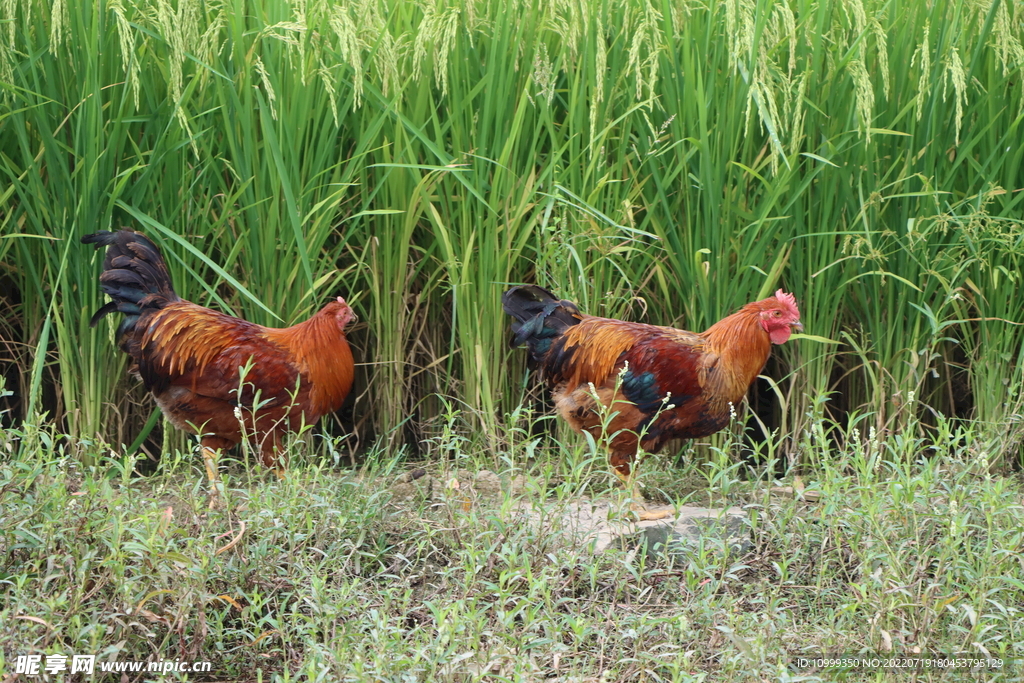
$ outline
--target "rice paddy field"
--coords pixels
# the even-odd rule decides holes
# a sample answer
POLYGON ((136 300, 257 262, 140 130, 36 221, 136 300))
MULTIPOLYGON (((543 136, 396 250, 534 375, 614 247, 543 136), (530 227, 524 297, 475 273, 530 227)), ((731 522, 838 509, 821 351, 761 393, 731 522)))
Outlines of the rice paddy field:
POLYGON ((641 1, 319 0, 0 0, 0 680, 80 680, 69 671, 27 673, 24 656, 95 654, 98 661, 208 661, 209 672, 96 672, 95 680, 298 681, 590 681, 1019 680, 1024 677, 1024 450, 1024 312, 1019 294, 1024 262, 1024 8, 1017 2, 810 0, 641 1), (650 499, 745 510, 750 544, 742 553, 711 546, 675 563, 622 549, 596 553, 564 532, 559 511, 581 501, 620 500, 600 448, 552 421, 546 393, 511 338, 499 297, 511 284, 546 286, 592 314, 698 330, 780 287, 796 294, 806 331, 775 351, 729 430, 648 459, 640 476, 650 499), (292 445, 288 476, 280 482, 242 452, 225 459, 225 505, 208 511, 202 465, 189 438, 166 423, 116 347, 114 320, 88 325, 104 298, 97 282, 101 259, 80 236, 121 226, 144 232, 161 245, 180 296, 261 324, 290 326, 342 294, 360 317, 349 333, 357 363, 355 389, 346 404, 292 445), (986 669, 801 668, 797 656, 859 654, 885 657, 959 653, 986 658, 986 669), (394 483, 415 469, 450 486, 403 499, 394 483), (458 481, 486 470, 502 483, 490 496, 459 493, 458 481))

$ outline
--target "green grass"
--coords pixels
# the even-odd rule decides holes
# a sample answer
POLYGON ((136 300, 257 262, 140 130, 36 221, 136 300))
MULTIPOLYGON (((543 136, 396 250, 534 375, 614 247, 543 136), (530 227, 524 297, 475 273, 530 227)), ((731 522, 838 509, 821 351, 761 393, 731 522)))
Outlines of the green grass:
MULTIPOLYGON (((816 504, 767 495, 773 481, 758 467, 747 477, 728 461, 672 470, 652 458, 643 476, 649 491, 695 504, 740 505, 747 511, 751 551, 743 555, 724 553, 712 543, 673 565, 621 549, 595 555, 566 534, 558 512, 578 500, 621 499, 599 455, 508 433, 500 453, 479 451, 452 429, 442 429, 423 465, 441 484, 462 476, 461 489, 444 486, 432 497, 397 498, 394 482, 404 469, 394 457, 378 454, 358 471, 337 470, 335 461, 296 457, 284 482, 236 463, 226 471, 224 507, 208 512, 201 464, 194 457, 168 457, 153 477, 133 474, 133 462, 93 452, 97 468, 84 467, 48 429, 31 434, 0 431, 0 448, 31 439, 38 449, 0 464, 0 670, 12 671, 15 656, 31 653, 100 653, 102 658, 211 661, 214 675, 191 680, 685 681, 836 680, 836 673, 790 669, 791 656, 822 653, 984 652, 1008 660, 1001 674, 922 673, 912 680, 1019 680, 1024 673, 1024 586, 1019 578, 1024 542, 1021 480, 990 475, 978 462, 979 434, 943 425, 929 442, 857 433, 858 425, 845 427, 850 447, 838 450, 816 422, 798 445, 817 470, 803 475, 804 485, 823 494, 816 504), (499 473, 504 490, 489 498, 466 490, 467 474, 486 467, 499 473)), ((875 670, 851 673, 841 680, 904 681, 909 675, 875 670)), ((185 680, 179 673, 159 680, 185 680)))

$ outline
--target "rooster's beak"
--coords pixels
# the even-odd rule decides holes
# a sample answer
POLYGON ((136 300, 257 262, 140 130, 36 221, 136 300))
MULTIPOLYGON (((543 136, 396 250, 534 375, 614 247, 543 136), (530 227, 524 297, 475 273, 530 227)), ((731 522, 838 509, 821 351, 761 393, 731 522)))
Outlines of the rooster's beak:
POLYGON ((799 333, 802 333, 804 329, 802 324, 800 322, 796 322, 791 324, 791 329, 794 330, 799 333))

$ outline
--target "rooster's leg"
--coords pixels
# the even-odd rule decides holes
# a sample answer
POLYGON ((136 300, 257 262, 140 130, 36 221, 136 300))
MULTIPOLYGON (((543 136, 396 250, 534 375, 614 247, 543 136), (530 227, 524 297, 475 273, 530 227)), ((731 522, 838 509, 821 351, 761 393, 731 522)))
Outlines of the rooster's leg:
POLYGON ((221 490, 221 483, 218 471, 218 460, 221 452, 232 445, 230 441, 210 435, 201 438, 201 454, 203 458, 210 487, 208 508, 212 510, 218 507, 221 490))
POLYGON ((673 516, 675 510, 669 509, 654 511, 648 511, 644 503, 644 498, 640 490, 639 483, 636 477, 637 463, 617 457, 614 452, 611 457, 612 470, 622 483, 624 488, 629 491, 633 502, 630 507, 638 516, 639 521, 657 520, 673 516))
POLYGON ((613 472, 622 484, 623 488, 629 491, 634 503, 643 503, 644 499, 639 487, 639 483, 630 471, 624 472, 617 467, 613 467, 613 472))
POLYGON ((271 468, 279 481, 285 480, 285 469, 286 461, 280 443, 276 434, 271 434, 266 437, 261 449, 261 455, 264 466, 271 468))
POLYGON ((204 462, 210 487, 208 509, 213 510, 218 506, 219 492, 218 487, 220 483, 217 469, 218 451, 203 445, 201 449, 204 462))

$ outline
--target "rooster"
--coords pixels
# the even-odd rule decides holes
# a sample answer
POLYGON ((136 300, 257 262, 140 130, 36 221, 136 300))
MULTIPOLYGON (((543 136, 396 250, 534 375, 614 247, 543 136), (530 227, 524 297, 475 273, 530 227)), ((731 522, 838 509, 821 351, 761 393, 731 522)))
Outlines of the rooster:
POLYGON ((211 506, 216 495, 216 459, 219 451, 238 444, 245 438, 255 438, 264 464, 280 474, 283 435, 338 409, 352 388, 355 364, 343 330, 355 315, 342 297, 330 302, 305 322, 285 329, 263 327, 183 300, 174 291, 166 265, 157 246, 141 233, 121 229, 116 232, 102 231, 82 237, 83 243, 107 248, 99 283, 111 300, 92 316, 91 327, 109 313, 118 312, 124 315, 117 332, 120 348, 133 359, 131 371, 139 376, 167 419, 180 429, 198 435, 211 487, 211 506))
POLYGON ((628 481, 639 449, 655 453, 670 439, 703 437, 719 431, 729 423, 734 406, 741 401, 767 361, 772 345, 786 343, 793 329, 803 330, 794 296, 779 289, 774 296, 748 304, 701 333, 585 315, 573 304, 538 286, 517 286, 504 293, 502 300, 504 311, 513 317, 514 346, 526 346, 550 385, 556 410, 576 432, 586 431, 608 445, 611 466, 622 481, 628 481))

